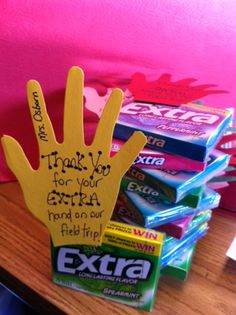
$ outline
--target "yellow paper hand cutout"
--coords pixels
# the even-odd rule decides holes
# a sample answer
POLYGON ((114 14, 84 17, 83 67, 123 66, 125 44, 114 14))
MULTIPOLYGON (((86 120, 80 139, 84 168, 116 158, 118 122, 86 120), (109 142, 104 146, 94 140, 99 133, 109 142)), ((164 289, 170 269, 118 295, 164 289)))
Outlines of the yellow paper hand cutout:
POLYGON ((83 112, 83 71, 77 67, 72 67, 69 72, 67 80, 65 99, 64 118, 64 141, 59 144, 56 140, 51 122, 48 116, 41 88, 37 81, 32 80, 27 83, 28 102, 39 147, 40 157, 39 169, 33 170, 18 142, 10 136, 2 136, 2 143, 8 165, 17 178, 21 185, 27 206, 32 213, 48 227, 55 247, 70 244, 77 244, 100 245, 103 233, 112 213, 118 193, 121 179, 145 144, 147 138, 140 132, 135 132, 116 155, 111 158, 110 153, 111 142, 115 123, 118 116, 122 100, 122 93, 119 89, 115 89, 108 100, 97 127, 93 142, 89 147, 84 143, 83 112))

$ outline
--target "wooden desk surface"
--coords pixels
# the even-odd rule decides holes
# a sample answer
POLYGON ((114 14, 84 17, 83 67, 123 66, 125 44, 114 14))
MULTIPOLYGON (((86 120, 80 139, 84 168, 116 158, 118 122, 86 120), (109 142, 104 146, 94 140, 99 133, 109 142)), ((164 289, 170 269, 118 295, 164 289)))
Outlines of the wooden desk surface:
MULTIPOLYGON (((51 273, 49 243, 49 238, 46 228, 39 222, 26 210, 21 191, 17 183, 0 184, 0 261, 1 265, 0 276, 0 281, 26 300, 41 314, 59 314, 88 315, 93 314, 100 315, 147 314, 146 312, 134 309, 127 306, 91 296, 80 292, 58 286, 51 282, 51 273)), ((236 216, 228 211, 216 210, 210 224, 210 229, 206 237, 198 243, 191 270, 187 282, 183 283, 163 276, 159 282, 158 290, 154 309, 152 314, 169 315, 195 314, 200 315, 236 315, 236 263, 225 256, 228 247, 236 234, 236 216)))

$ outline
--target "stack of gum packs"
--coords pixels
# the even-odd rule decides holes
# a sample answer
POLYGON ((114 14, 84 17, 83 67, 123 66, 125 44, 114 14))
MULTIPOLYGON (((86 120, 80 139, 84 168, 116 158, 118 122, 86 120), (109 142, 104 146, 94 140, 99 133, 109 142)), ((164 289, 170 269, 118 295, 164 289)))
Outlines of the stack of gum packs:
POLYGON ((140 154, 122 181, 119 198, 113 214, 113 220, 107 226, 101 247, 94 247, 82 245, 76 246, 51 247, 52 259, 53 281, 58 284, 148 311, 152 310, 160 273, 182 280, 186 280, 193 255, 196 242, 205 235, 208 228, 207 223, 212 215, 210 210, 218 206, 220 197, 216 192, 206 188, 206 183, 225 168, 228 162, 228 156, 213 150, 224 132, 231 118, 229 112, 191 104, 175 107, 163 105, 139 103, 132 103, 123 106, 115 130, 111 155, 116 153, 122 145, 122 141, 128 139, 134 130, 142 130, 149 140, 147 146, 140 154))
POLYGON ((182 280, 186 280, 197 241, 205 235, 208 229, 208 223, 212 214, 211 210, 219 205, 220 195, 208 187, 207 183, 227 167, 229 160, 229 156, 215 149, 231 120, 230 111, 211 108, 191 103, 178 106, 134 102, 123 106, 115 129, 112 154, 116 152, 135 130, 140 130, 147 136, 148 142, 145 148, 139 155, 122 181, 119 197, 113 216, 114 220, 120 220, 127 223, 165 233, 160 265, 161 273, 182 280))

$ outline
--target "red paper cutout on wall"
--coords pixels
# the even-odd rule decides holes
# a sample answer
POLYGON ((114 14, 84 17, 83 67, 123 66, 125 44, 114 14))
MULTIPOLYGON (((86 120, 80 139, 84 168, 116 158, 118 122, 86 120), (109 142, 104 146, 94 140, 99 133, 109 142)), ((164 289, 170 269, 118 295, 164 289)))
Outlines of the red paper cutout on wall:
POLYGON ((220 141, 217 146, 217 149, 220 150, 225 153, 230 155, 230 160, 229 165, 232 166, 236 166, 236 148, 235 144, 236 140, 236 133, 231 133, 233 134, 224 135, 220 141), (224 147, 225 144, 231 144, 231 147, 224 147))
POLYGON ((218 86, 215 84, 205 84, 197 85, 193 86, 192 83, 198 80, 193 78, 188 78, 180 80, 175 82, 171 81, 171 74, 162 74, 157 80, 148 82, 144 74, 140 73, 136 73, 132 76, 132 80, 127 89, 133 94, 135 101, 143 101, 152 103, 156 103, 172 105, 178 105, 198 100, 203 97, 212 94, 230 93, 226 90, 210 89, 218 86))

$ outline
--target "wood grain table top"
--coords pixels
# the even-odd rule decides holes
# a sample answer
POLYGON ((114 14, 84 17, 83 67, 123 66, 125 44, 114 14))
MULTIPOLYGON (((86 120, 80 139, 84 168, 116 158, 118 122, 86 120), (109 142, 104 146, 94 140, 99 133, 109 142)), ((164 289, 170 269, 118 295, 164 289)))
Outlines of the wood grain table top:
MULTIPOLYGON (((139 310, 133 308, 56 285, 51 280, 50 244, 47 230, 40 222, 36 220, 26 208, 21 191, 17 183, 0 184, 0 281, 32 305, 39 314, 56 314, 87 315, 94 314, 99 315, 148 314, 147 312, 139 310)), ((222 209, 218 209, 213 211, 213 216, 207 236, 200 240, 197 246, 188 280, 183 282, 165 277, 160 278, 154 309, 151 314, 170 315, 236 315, 236 262, 228 258, 225 254, 236 233, 236 215, 222 209)))

